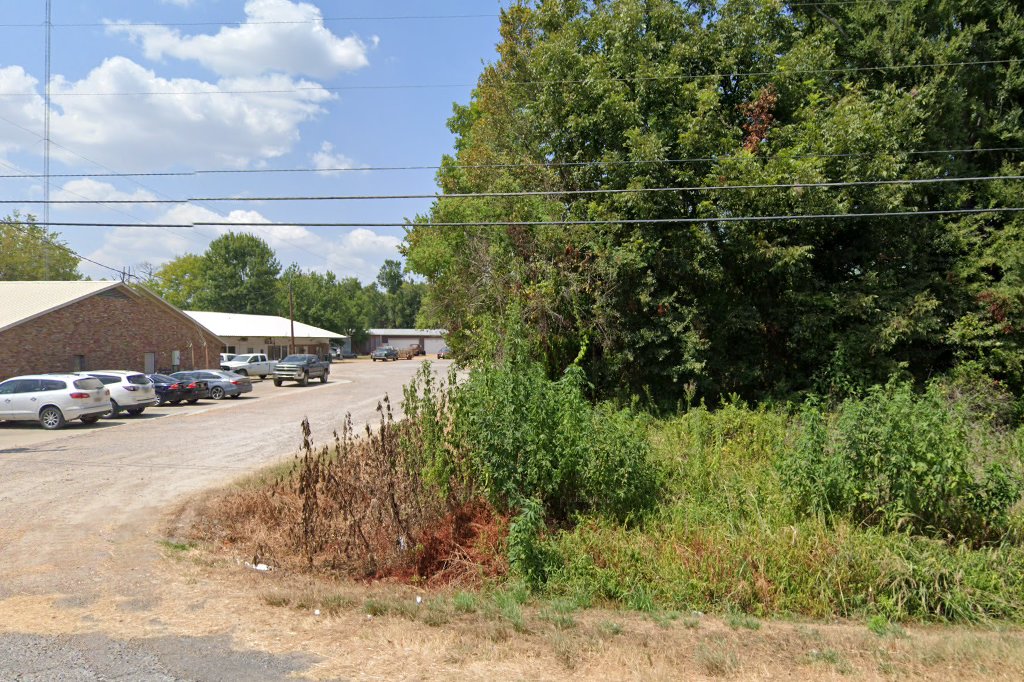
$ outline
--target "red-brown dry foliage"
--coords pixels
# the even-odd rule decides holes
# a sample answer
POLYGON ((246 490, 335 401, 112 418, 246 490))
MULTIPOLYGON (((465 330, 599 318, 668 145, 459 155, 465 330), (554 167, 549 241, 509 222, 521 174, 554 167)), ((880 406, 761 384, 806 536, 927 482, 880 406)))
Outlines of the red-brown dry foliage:
POLYGON ((504 549, 508 520, 497 514, 486 502, 476 499, 464 500, 456 488, 445 495, 424 481, 414 455, 416 430, 410 423, 395 421, 387 398, 378 408, 381 417, 378 429, 367 427, 362 437, 357 439, 349 417, 329 446, 315 447, 307 421, 303 421, 303 443, 290 472, 275 482, 228 491, 206 502, 191 530, 192 539, 211 541, 242 555, 286 570, 336 573, 358 579, 392 579, 425 581, 432 584, 470 583, 507 572, 504 549))

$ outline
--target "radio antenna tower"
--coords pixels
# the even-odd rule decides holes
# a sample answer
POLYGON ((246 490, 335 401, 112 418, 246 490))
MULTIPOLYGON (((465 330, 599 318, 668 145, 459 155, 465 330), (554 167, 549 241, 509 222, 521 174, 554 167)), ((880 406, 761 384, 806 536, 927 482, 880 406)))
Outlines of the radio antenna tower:
MULTIPOLYGON (((50 215, 50 121, 51 113, 51 93, 50 89, 51 73, 51 34, 52 30, 51 11, 51 0, 46 0, 45 17, 45 65, 44 96, 43 173, 44 177, 43 194, 44 201, 43 214, 43 223, 47 230, 49 229, 50 215)), ((49 278, 49 244, 43 247, 44 278, 49 278)))

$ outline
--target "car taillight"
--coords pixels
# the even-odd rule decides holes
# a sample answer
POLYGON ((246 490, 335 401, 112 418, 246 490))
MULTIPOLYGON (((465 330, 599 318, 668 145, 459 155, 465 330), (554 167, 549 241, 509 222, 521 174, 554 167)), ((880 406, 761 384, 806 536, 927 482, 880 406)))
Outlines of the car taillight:
POLYGON ((241 385, 245 382, 241 380, 236 380, 231 382, 234 385, 241 385))
POLYGON ((70 394, 71 399, 87 399, 92 396, 88 393, 75 392, 70 394))
POLYGON ((197 387, 197 385, 194 381, 187 386, 187 388, 192 389, 196 389, 197 387))
POLYGON ((168 390, 178 390, 182 387, 181 386, 180 384, 173 384, 169 386, 168 390))

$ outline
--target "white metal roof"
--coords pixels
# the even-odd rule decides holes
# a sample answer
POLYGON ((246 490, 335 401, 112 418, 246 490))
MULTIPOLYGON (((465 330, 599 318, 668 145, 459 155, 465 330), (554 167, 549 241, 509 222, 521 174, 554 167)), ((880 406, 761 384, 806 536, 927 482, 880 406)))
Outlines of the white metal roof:
POLYGON ((0 331, 4 330, 108 289, 126 286, 119 281, 0 281, 0 331))
POLYGON ((448 331, 443 329, 370 329, 369 334, 375 336, 418 337, 441 337, 448 331))
MULTIPOLYGON (((291 322, 286 318, 276 316, 196 311, 183 311, 188 315, 219 337, 286 338, 291 336, 291 322)), ((296 321, 294 324, 295 336, 302 338, 318 338, 341 339, 348 337, 296 321)))

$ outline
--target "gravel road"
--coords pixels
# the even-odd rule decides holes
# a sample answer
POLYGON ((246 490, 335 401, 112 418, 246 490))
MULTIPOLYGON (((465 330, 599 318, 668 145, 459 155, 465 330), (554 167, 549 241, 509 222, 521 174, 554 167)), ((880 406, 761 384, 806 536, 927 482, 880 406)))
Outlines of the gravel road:
MULTIPOLYGON (((357 425, 375 421, 378 402, 386 393, 399 403, 402 388, 420 365, 413 362, 376 363, 353 361, 334 365, 330 383, 276 388, 269 382, 257 382, 254 392, 237 400, 155 409, 138 418, 125 418, 53 433, 23 424, 0 424, 0 678, 94 680, 111 679, 278 679, 305 666, 303 652, 277 657, 261 652, 242 655, 224 633, 206 638, 162 634, 159 565, 165 563, 159 543, 159 525, 169 509, 194 493, 223 484, 293 454, 300 439, 299 422, 308 416, 316 439, 326 440, 349 412, 357 425), (140 633, 120 627, 122 639, 102 634, 90 606, 114 602, 126 621, 155 623, 140 633), (74 611, 79 631, 38 622, 43 611, 59 622, 62 608, 74 611)), ((218 631, 231 632, 230 620, 218 631)))

